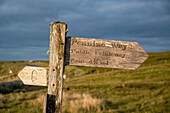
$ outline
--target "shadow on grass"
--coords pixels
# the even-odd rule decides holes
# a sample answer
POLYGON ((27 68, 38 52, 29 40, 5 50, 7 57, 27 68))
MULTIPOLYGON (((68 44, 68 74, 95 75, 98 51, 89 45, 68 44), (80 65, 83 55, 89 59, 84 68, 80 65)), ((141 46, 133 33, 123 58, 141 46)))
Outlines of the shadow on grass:
POLYGON ((4 82, 0 83, 0 93, 3 94, 7 94, 15 92, 26 92, 35 91, 47 88, 48 87, 41 86, 37 86, 25 85, 21 82, 23 81, 13 81, 9 82, 4 82))

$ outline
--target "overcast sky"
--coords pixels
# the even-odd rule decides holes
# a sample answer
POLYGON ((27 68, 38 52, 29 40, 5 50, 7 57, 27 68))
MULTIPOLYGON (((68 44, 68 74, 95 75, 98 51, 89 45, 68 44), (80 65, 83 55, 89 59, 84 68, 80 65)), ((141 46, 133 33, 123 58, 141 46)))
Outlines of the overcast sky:
POLYGON ((146 52, 157 52, 170 51, 170 0, 0 0, 0 61, 19 60, 48 60, 48 56, 46 53, 49 47, 49 24, 53 21, 60 21, 65 22, 68 26, 69 31, 67 36, 72 36, 86 38, 106 39, 110 40, 133 41, 138 42, 146 52))

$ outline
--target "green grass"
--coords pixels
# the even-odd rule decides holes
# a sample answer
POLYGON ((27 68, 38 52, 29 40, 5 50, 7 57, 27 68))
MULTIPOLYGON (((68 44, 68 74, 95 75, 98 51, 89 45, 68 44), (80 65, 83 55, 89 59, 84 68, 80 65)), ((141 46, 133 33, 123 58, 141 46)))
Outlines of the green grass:
MULTIPOLYGON (((67 101, 63 101, 63 112, 73 112, 74 104, 78 107, 76 112, 83 112, 118 113, 169 113, 170 111, 170 52, 163 52, 159 53, 148 53, 150 57, 137 69, 133 71, 131 70, 114 69, 106 68, 83 67, 71 66, 65 66, 65 72, 68 78, 64 82, 64 91, 67 96, 65 97, 67 101), (76 94, 81 96, 85 94, 90 96, 91 100, 99 101, 97 107, 92 106, 89 110, 75 103, 83 103, 79 97, 76 101, 74 95, 76 94), (66 90, 68 88, 71 90, 66 90), (70 104, 65 104, 68 102, 70 104)), ((0 113, 8 113, 13 112, 20 113, 24 112, 41 113, 43 104, 43 95, 45 95, 47 91, 47 87, 30 86, 22 85, 0 85, 0 113)), ((48 61, 35 61, 31 62, 25 61, 11 61, 7 62, 0 62, 0 82, 4 82, 18 80, 20 79, 17 76, 18 73, 24 66, 20 64, 31 64, 35 65, 48 67, 48 61), (13 69, 13 74, 8 73, 9 68, 13 69)))

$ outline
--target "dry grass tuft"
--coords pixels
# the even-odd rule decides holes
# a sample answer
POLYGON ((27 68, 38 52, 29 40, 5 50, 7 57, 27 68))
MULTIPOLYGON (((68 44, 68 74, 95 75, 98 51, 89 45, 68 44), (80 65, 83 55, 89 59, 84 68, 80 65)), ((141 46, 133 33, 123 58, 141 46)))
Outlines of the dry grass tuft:
MULTIPOLYGON (((73 113, 92 112, 101 112, 102 107, 103 109, 102 103, 104 102, 100 99, 94 98, 89 94, 78 94, 80 93, 69 94, 64 92, 63 95, 63 99, 62 110, 64 113, 69 112, 73 113)), ((43 105, 43 101, 44 95, 39 95, 32 103, 36 106, 41 106, 43 105)))
POLYGON ((63 112, 79 113, 80 112, 92 112, 90 111, 96 112, 100 112, 102 108, 102 104, 104 102, 100 99, 94 98, 88 94, 81 94, 75 93, 71 95, 67 94, 68 93, 63 93, 63 112))
POLYGON ((0 92, 0 101, 3 101, 4 99, 3 93, 2 95, 0 92))
POLYGON ((42 106, 43 105, 44 95, 39 95, 41 96, 37 97, 35 101, 34 100, 35 104, 35 105, 42 106))

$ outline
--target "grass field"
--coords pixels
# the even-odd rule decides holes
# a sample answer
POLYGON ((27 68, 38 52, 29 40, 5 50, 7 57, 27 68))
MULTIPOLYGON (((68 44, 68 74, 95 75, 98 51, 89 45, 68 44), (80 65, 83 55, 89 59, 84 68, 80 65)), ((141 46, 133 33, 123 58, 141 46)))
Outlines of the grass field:
MULTIPOLYGON (((139 68, 133 71, 132 70, 128 70, 104 68, 80 67, 72 66, 65 66, 65 72, 68 78, 64 81, 63 108, 64 113, 100 113, 152 113, 170 113, 170 52, 162 52, 160 53, 148 53, 150 58, 145 61, 139 68)), ((23 68, 25 64, 31 64, 35 65, 48 67, 48 61, 9 61, 7 62, 0 62, 0 113, 42 113, 43 102, 43 98, 47 91, 47 87, 30 86, 24 85, 20 83, 9 83, 12 81, 18 81, 19 79, 17 76, 18 72, 23 68), (8 73, 9 69, 12 69, 13 75, 8 73)))

